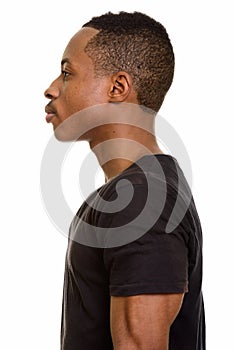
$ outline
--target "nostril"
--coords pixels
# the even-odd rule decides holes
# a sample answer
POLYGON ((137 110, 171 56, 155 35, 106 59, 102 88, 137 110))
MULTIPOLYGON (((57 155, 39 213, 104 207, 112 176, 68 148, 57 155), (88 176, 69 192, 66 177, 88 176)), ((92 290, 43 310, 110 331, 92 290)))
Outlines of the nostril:
POLYGON ((46 98, 51 99, 53 98, 52 94, 51 94, 47 92, 44 93, 46 94, 44 94, 46 98))

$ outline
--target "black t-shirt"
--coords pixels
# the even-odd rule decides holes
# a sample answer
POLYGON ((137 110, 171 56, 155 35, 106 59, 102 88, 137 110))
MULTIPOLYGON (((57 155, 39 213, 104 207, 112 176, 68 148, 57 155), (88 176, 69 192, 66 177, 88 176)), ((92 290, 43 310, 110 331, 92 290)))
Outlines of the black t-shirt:
POLYGON ((117 176, 92 193, 82 205, 73 220, 70 227, 65 270, 61 337, 61 350, 114 350, 110 332, 110 296, 127 296, 140 294, 175 293, 185 293, 182 306, 170 329, 169 342, 169 350, 205 350, 205 324, 203 300, 201 289, 202 277, 202 233, 199 219, 191 192, 182 171, 177 162, 172 156, 160 154, 143 156, 117 176))

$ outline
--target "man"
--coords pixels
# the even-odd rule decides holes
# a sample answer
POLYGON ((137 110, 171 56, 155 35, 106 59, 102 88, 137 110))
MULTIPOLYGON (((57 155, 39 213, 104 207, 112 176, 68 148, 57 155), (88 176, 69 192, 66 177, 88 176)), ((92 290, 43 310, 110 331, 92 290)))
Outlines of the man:
POLYGON ((174 70, 174 58, 172 46, 166 31, 162 25, 144 14, 121 12, 117 14, 110 13, 91 19, 70 41, 63 54, 61 74, 44 93, 50 101, 46 108, 46 121, 52 123, 58 140, 87 140, 104 171, 106 183, 88 197, 75 216, 70 227, 65 273, 61 341, 61 350, 102 350, 107 349, 128 350, 205 350, 205 326, 203 301, 201 289, 202 273, 202 234, 199 220, 191 193, 181 170, 175 158, 162 152, 158 145, 154 131, 154 119, 172 82, 174 70))

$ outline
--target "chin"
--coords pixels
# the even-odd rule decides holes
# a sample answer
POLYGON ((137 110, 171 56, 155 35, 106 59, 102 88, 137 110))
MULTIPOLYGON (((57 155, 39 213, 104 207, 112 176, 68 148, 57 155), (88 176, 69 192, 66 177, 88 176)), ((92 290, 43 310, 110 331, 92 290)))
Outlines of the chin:
POLYGON ((74 128, 74 126, 66 120, 56 125, 53 125, 54 130, 54 134, 57 140, 64 142, 67 142, 76 141, 78 137, 77 132, 77 128, 74 128))

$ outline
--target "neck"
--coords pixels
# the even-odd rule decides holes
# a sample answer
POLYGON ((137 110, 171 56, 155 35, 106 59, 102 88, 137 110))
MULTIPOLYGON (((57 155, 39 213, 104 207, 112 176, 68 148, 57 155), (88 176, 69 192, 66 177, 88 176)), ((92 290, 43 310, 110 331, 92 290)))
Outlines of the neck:
POLYGON ((153 127, 145 129, 138 128, 132 125, 120 124, 109 124, 100 126, 97 134, 100 136, 89 142, 90 147, 97 157, 98 161, 104 172, 106 182, 115 177, 144 155, 151 154, 156 154, 163 153, 159 147, 153 131, 153 127))

